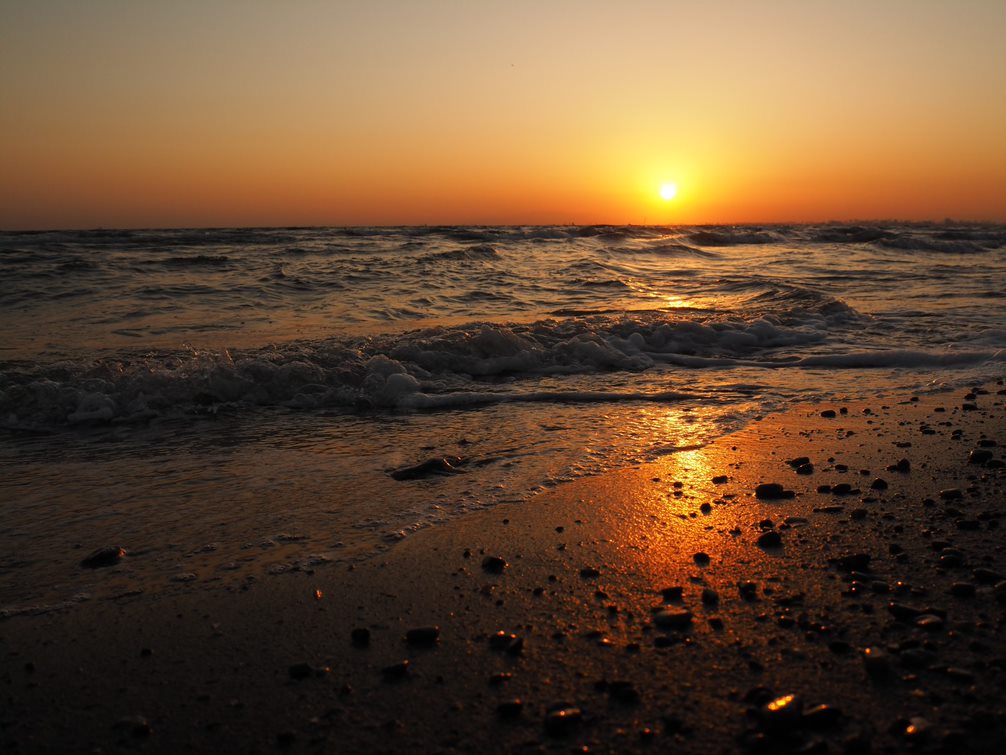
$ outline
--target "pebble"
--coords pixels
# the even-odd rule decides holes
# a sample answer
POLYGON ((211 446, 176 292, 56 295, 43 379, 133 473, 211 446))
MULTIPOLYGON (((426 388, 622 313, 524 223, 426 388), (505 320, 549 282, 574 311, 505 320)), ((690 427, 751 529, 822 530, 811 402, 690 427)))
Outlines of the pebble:
POLYGON ((853 489, 850 483, 839 483, 831 487, 831 493, 835 495, 847 495, 853 493, 853 489))
POLYGON ((720 475, 712 477, 712 483, 718 485, 727 483, 729 479, 727 475, 720 475))
POLYGON ((509 566, 506 560, 500 556, 485 556, 482 562, 482 567, 484 571, 495 574, 502 574, 504 570, 509 566))
POLYGON ((681 600, 683 593, 683 587, 679 586, 672 586, 664 588, 660 591, 665 601, 674 601, 681 600))
POLYGON ((547 734, 558 737, 567 735, 581 723, 583 716, 582 712, 579 708, 572 706, 562 706, 549 711, 545 719, 545 729, 547 734))
POLYGON ((881 649, 874 647, 869 647, 863 650, 862 656, 865 668, 868 674, 874 677, 888 676, 891 672, 891 667, 890 660, 886 652, 881 649))
POLYGON ((627 681, 613 681, 607 684, 607 693, 615 701, 625 704, 637 704, 640 700, 640 695, 631 682, 627 681))
POLYGON ((888 488, 888 484, 886 480, 879 478, 874 479, 870 487, 874 490, 884 490, 888 488))
POLYGON ((820 413, 821 418, 836 418, 836 410, 825 410, 820 413))
POLYGON ((139 715, 127 717, 120 719, 114 724, 113 728, 117 730, 126 732, 137 738, 147 737, 151 735, 152 729, 146 718, 139 715))
POLYGON ((815 470, 814 465, 810 463, 805 463, 796 468, 796 473, 799 475, 808 475, 812 474, 815 470))
POLYGON ((704 552, 698 552, 693 555, 693 559, 696 564, 700 566, 708 566, 711 560, 709 555, 704 552))
POLYGON ((771 700, 759 710, 759 718, 762 726, 765 730, 783 732, 791 729, 800 722, 803 711, 803 704, 801 699, 795 695, 790 694, 771 700))
POLYGON ((711 588, 706 587, 702 589, 701 598, 702 602, 707 605, 716 605, 720 600, 718 592, 711 588))
POLYGON ((93 569, 113 566, 120 562, 126 554, 125 549, 119 546, 108 546, 97 549, 81 561, 80 565, 85 568, 89 568, 93 569))
POLYGON ((834 563, 841 569, 848 571, 868 571, 871 559, 871 555, 864 553, 854 553, 845 555, 834 559, 834 563))
POLYGON ((777 548, 782 546, 782 539, 779 533, 774 530, 769 530, 760 535, 757 540, 758 545, 764 548, 777 548))
POLYGON ((523 709, 523 701, 517 698, 498 703, 497 709, 497 713, 500 718, 511 719, 519 717, 523 709))
POLYGON ((580 576, 586 579, 599 577, 600 571, 594 567, 585 567, 580 570, 580 576))
POLYGON ((291 678, 297 680, 308 678, 314 674, 314 668, 310 664, 302 662, 289 666, 288 673, 291 678))
POLYGON ((687 628, 691 624, 693 616, 692 612, 686 609, 673 607, 660 610, 653 615, 653 621, 656 626, 663 629, 671 629, 671 630, 687 628))
POLYGON ((408 630, 406 634, 406 642, 411 645, 418 646, 432 646, 436 644, 439 638, 440 630, 439 626, 426 626, 408 630))
POLYGON ((965 598, 974 597, 976 593, 976 588, 974 584, 962 582, 958 582, 951 585, 950 592, 954 597, 963 597, 965 598))
POLYGON ((755 491, 756 498, 763 500, 777 500, 794 498, 795 494, 792 490, 786 490, 780 483, 763 483, 756 486, 755 491))
POLYGON ((941 617, 931 614, 925 614, 918 616, 915 620, 915 625, 922 629, 932 631, 942 629, 944 625, 944 621, 941 617))
POLYGON ((968 463, 975 465, 982 465, 989 461, 993 458, 993 452, 983 448, 971 450, 968 459, 968 463))
POLYGON ((950 488, 939 491, 939 497, 945 500, 954 500, 961 499, 963 495, 962 491, 958 488, 950 488))
POLYGON ((351 633, 351 640, 353 645, 357 647, 365 647, 369 646, 371 638, 371 633, 369 629, 365 628, 354 628, 351 633))
POLYGON ((398 680, 406 678, 409 674, 410 660, 404 660, 397 663, 387 666, 382 669, 382 674, 386 680, 398 680))
POLYGON ((803 724, 810 728, 817 729, 830 728, 838 724, 843 717, 842 710, 825 704, 820 704, 804 712, 802 718, 803 724))

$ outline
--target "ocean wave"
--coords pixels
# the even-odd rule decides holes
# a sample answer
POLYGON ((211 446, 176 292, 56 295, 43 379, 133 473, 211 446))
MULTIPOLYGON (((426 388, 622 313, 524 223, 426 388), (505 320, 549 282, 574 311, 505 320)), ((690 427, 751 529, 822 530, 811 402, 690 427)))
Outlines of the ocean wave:
MULTIPOLYGON (((485 380, 501 382, 491 401, 531 400, 520 380, 620 372, 641 372, 662 364, 687 364, 689 360, 771 360, 778 349, 824 343, 830 330, 857 314, 823 297, 816 308, 803 299, 789 311, 738 316, 671 317, 667 313, 593 314, 519 324, 483 323, 428 329, 365 339, 333 339, 242 351, 198 351, 122 355, 118 358, 59 362, 54 364, 23 363, 0 365, 0 415, 7 427, 85 425, 125 421, 141 421, 164 416, 247 406, 281 406, 291 408, 401 409, 487 403, 485 380)), ((560 391, 548 394, 560 401, 560 391)))
POLYGON ((779 235, 752 229, 704 229, 691 233, 688 237, 691 242, 703 246, 728 246, 777 243, 780 239, 779 235))
POLYGON ((454 262, 462 262, 485 261, 499 258, 499 254, 495 248, 488 244, 479 244, 462 248, 436 252, 419 257, 419 262, 441 262, 445 261, 454 262))
POLYGON ((889 249, 930 252, 946 254, 976 254, 990 251, 990 246, 987 242, 963 239, 944 240, 936 238, 908 234, 906 235, 889 235, 878 239, 875 243, 879 246, 889 249))

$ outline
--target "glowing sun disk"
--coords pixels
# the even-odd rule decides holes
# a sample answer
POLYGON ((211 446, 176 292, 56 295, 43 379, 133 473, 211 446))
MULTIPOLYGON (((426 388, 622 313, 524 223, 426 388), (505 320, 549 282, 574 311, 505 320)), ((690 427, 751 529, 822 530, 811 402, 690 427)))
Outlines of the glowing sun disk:
POLYGON ((660 188, 660 195, 663 200, 668 201, 674 198, 677 193, 677 186, 672 183, 665 183, 660 188))

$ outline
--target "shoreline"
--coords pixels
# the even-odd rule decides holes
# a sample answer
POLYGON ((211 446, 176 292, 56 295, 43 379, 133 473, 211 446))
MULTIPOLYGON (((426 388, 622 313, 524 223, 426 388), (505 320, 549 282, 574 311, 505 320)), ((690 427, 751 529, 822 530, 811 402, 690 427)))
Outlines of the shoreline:
POLYGON ((1001 463, 1006 445, 1006 398, 1001 380, 968 400, 961 391, 909 400, 807 407, 768 417, 704 446, 619 472, 575 480, 520 504, 503 504, 419 532, 362 564, 292 572, 246 587, 91 601, 64 613, 15 616, 0 622, 6 705, 0 737, 10 752, 357 751, 399 752, 566 751, 584 746, 601 753, 672 747, 683 752, 780 751, 845 752, 992 751, 1006 723, 1004 633, 1006 556, 999 529, 1006 475, 1000 464, 968 463, 974 449, 1001 463), (753 492, 762 483, 780 483, 783 497, 760 499, 753 492), (806 455, 812 470, 788 462, 806 455))

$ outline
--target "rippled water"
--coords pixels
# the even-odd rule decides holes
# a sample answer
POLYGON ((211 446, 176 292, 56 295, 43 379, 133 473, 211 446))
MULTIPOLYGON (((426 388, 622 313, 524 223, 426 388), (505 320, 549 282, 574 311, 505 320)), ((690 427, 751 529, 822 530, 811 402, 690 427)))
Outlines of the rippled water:
POLYGON ((713 228, 593 227, 197 230, 0 234, 0 426, 1 497, 8 513, 0 529, 7 576, 0 580, 0 606, 67 599, 82 590, 108 591, 115 580, 79 570, 80 551, 119 541, 135 554, 116 576, 126 587, 139 579, 169 590, 179 574, 226 581, 314 560, 367 555, 415 529, 557 484, 703 442, 762 414, 805 399, 855 399, 886 392, 924 390, 1000 376, 1006 363, 1006 229, 998 225, 937 225, 717 227, 713 228), (445 454, 462 458, 458 473, 402 483, 388 476, 395 469, 445 454))

